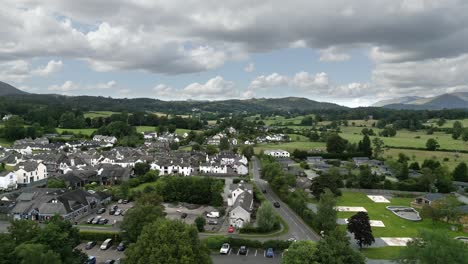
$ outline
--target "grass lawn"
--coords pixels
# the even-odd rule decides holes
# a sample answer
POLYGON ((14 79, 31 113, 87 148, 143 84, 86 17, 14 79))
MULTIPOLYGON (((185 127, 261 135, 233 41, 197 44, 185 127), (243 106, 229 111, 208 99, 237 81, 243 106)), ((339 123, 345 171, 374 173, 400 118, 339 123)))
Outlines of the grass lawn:
MULTIPOLYGON (((410 206, 410 202, 414 199, 410 198, 395 198, 390 199, 391 204, 385 203, 375 203, 366 196, 366 194, 355 192, 343 192, 343 196, 339 197, 337 205, 342 206, 363 206, 368 212, 371 220, 382 220, 386 227, 372 227, 374 237, 417 237, 419 228, 420 229, 442 230, 453 237, 466 235, 466 233, 461 232, 454 232, 450 230, 451 225, 443 222, 438 222, 434 223, 429 219, 423 219, 422 221, 414 222, 402 219, 398 217, 385 208, 386 206, 393 205, 410 206)), ((356 213, 351 212, 338 212, 338 218, 349 218, 356 213)))
POLYGON ((326 146, 324 142, 319 142, 301 141, 298 141, 294 142, 276 143, 272 143, 264 144, 266 143, 258 144, 254 147, 255 153, 259 153, 266 149, 280 149, 292 152, 296 149, 303 150, 320 149, 324 149, 326 146))
POLYGON ((151 132, 156 131, 156 127, 152 126, 136 126, 136 129, 138 133, 146 132, 150 132, 151 130, 151 132))
POLYGON ((60 133, 64 132, 65 131, 75 134, 77 134, 81 133, 81 134, 89 136, 97 130, 97 129, 92 128, 78 129, 72 129, 56 128, 57 132, 60 133))
POLYGON ((385 151, 384 156, 386 158, 390 156, 397 159, 399 153, 403 153, 408 156, 409 156, 412 161, 417 161, 421 165, 425 159, 435 159, 439 161, 443 164, 448 166, 450 170, 453 170, 460 162, 464 161, 468 161, 468 153, 441 152, 437 151, 407 150, 409 149, 396 149, 390 148, 385 151), (444 158, 448 158, 448 161, 444 161, 444 158))
POLYGON ((131 188, 131 191, 143 191, 147 186, 151 186, 155 187, 157 183, 158 182, 146 182, 148 183, 144 183, 137 186, 133 188, 131 188))
POLYGON ((6 147, 10 147, 11 146, 13 142, 8 140, 4 138, 0 138, 0 146, 6 147))
POLYGON ((382 247, 380 248, 365 248, 360 252, 365 256, 370 259, 379 259, 392 260, 396 259, 399 255, 401 250, 404 247, 382 247))
POLYGON ((92 111, 84 113, 84 117, 87 118, 92 118, 90 119, 101 117, 109 117, 114 114, 120 114, 120 112, 104 111, 92 111))

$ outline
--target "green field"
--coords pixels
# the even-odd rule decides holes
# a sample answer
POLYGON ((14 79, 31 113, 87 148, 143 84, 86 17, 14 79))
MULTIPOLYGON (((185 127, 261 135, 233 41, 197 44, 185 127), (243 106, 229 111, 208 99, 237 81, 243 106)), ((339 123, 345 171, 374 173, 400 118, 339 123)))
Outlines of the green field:
POLYGON ((84 113, 84 117, 87 118, 92 118, 90 119, 101 117, 109 117, 114 114, 120 114, 120 112, 104 111, 92 111, 84 113))
POLYGON ((147 132, 152 132, 156 131, 156 127, 150 126, 136 126, 136 129, 138 133, 147 132))
POLYGON ((403 153, 409 157, 413 161, 417 161, 421 165, 425 159, 435 159, 441 162, 442 164, 447 165, 450 170, 453 170, 460 162, 464 161, 468 161, 468 153, 443 152, 439 151, 428 151, 416 150, 400 149, 396 149, 390 148, 385 151, 384 157, 386 158, 390 157, 397 158, 399 153, 403 153), (448 161, 444 161, 444 158, 448 158, 448 161))
POLYGON ((10 141, 4 138, 0 138, 0 146, 6 147, 10 147, 11 146, 13 142, 10 141))
MULTIPOLYGON (((463 125, 464 127, 468 127, 468 119, 464 119, 460 120, 446 120, 445 124, 440 128, 452 128, 455 121, 460 121, 463 125)), ((433 125, 435 127, 439 127, 436 122, 439 121, 436 119, 432 119, 425 123, 425 125, 433 125)))
POLYGON ((254 147, 255 153, 261 153, 263 150, 268 149, 280 149, 285 150, 289 152, 293 152, 295 149, 304 150, 319 149, 323 150, 325 147, 325 143, 323 142, 308 142, 310 141, 303 142, 297 141, 295 142, 275 143, 271 143, 265 144, 267 143, 258 144, 254 147))
MULTIPOLYGON (((282 116, 269 116, 271 117, 266 117, 263 119, 259 119, 265 123, 265 125, 272 126, 278 125, 280 126, 284 126, 288 124, 293 125, 299 125, 305 116, 299 116, 291 118, 286 118, 282 116)), ((260 116, 258 115, 250 117, 249 116, 248 120, 253 121, 258 117, 260 116)))
MULTIPOLYGON (((444 222, 438 222, 434 223, 431 219, 423 219, 422 221, 414 222, 402 219, 398 217, 385 208, 387 206, 392 205, 409 206, 413 198, 403 198, 395 197, 390 200, 391 204, 385 203, 375 203, 362 193, 352 192, 343 192, 343 196, 339 197, 337 205, 344 206, 363 206, 368 212, 371 220, 380 220, 384 222, 385 227, 372 227, 374 237, 414 237, 418 235, 418 230, 421 229, 441 230, 453 237, 467 235, 461 231, 455 232, 450 230, 451 225, 444 222)), ((356 213, 351 212, 338 212, 338 218, 349 218, 356 213)))
POLYGON ((64 132, 65 131, 75 134, 77 134, 81 133, 81 134, 89 136, 97 130, 97 129, 92 128, 76 129, 72 129, 56 128, 57 132, 60 133, 64 132))
MULTIPOLYGON (((441 132, 436 132, 432 135, 427 135, 425 131, 420 131, 414 132, 406 130, 399 130, 395 137, 379 137, 384 141, 387 146, 392 147, 405 147, 424 148, 426 147, 426 143, 429 138, 433 138, 437 140, 439 144, 441 149, 458 150, 464 150, 468 151, 468 143, 461 140, 456 140, 452 139, 451 135, 441 132)), ((353 143, 359 142, 364 137, 360 133, 362 129, 361 127, 341 127, 341 136, 346 139, 353 143)), ((373 128, 374 132, 377 133, 381 130, 376 128, 373 128)), ((371 141, 372 139, 375 137, 371 137, 371 141)))

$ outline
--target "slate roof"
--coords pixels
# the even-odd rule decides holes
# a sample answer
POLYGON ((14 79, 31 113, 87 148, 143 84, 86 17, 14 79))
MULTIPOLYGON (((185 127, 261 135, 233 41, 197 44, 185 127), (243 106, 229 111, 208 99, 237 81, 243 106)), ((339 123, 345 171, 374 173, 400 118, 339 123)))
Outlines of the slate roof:
POLYGON ((439 200, 445 197, 445 195, 440 193, 430 193, 426 194, 422 197, 425 199, 432 202, 433 201, 439 200))

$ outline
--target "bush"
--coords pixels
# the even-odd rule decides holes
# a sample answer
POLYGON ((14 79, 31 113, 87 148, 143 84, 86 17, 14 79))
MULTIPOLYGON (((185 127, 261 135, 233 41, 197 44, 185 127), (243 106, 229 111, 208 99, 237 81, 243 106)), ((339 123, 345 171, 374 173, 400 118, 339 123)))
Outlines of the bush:
POLYGON ((107 232, 87 231, 80 231, 80 239, 83 241, 97 241, 101 242, 109 238, 113 239, 113 242, 120 242, 121 238, 120 233, 111 232, 107 232))
POLYGON ((283 250, 289 248, 289 247, 292 242, 288 241, 280 240, 268 240, 263 243, 263 248, 272 248, 276 250, 283 250))

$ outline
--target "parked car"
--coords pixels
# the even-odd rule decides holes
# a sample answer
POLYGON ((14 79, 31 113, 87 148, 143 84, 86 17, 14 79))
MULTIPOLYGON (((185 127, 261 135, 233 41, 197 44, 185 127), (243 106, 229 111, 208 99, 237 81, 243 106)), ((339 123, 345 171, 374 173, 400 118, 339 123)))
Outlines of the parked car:
POLYGON ((117 251, 124 251, 126 248, 125 243, 123 240, 122 243, 121 241, 117 247, 117 251))
POLYGON ((115 216, 121 215, 123 210, 121 209, 117 209, 114 214, 115 215, 117 215, 115 216))
POLYGON ((287 241, 291 242, 295 242, 298 240, 296 238, 292 237, 287 240, 287 241))
POLYGON ((228 229, 229 234, 230 233, 234 233, 235 230, 233 226, 231 224, 228 229))
POLYGON ((94 219, 94 217, 90 217, 92 218, 88 218, 87 223, 88 224, 92 224, 92 223, 94 219))
POLYGON ((262 193, 267 193, 267 191, 268 190, 264 189, 263 188, 262 193))
POLYGON ((96 242, 94 241, 90 241, 86 244, 85 249, 87 250, 92 249, 96 244, 96 242))
POLYGON ((108 223, 109 221, 109 220, 105 218, 101 218, 98 223, 98 224, 103 225, 108 223))
POLYGON ((241 246, 238 253, 241 255, 246 255, 248 251, 246 246, 241 246))
POLYGON ((274 202, 274 207, 279 208, 280 208, 280 203, 278 202, 274 202))
POLYGON ((89 256, 88 258, 88 262, 86 263, 91 264, 96 264, 97 263, 96 258, 95 256, 89 256))
POLYGON ((106 210, 105 208, 100 208, 97 213, 100 214, 104 213, 106 210))
POLYGON ((110 208, 115 211, 118 209, 118 206, 116 205, 114 205, 110 208))
POLYGON ((102 250, 106 250, 111 247, 112 243, 112 239, 108 238, 110 239, 107 239, 101 244, 100 249, 102 250))
POLYGON ((211 225, 216 225, 219 223, 217 222, 219 221, 210 219, 209 221, 208 219, 208 224, 211 225))
POLYGON ((103 263, 106 264, 114 264, 115 262, 115 260, 107 260, 103 263))
POLYGON ((219 212, 210 212, 205 215, 209 218, 219 218, 220 216, 219 212))
POLYGON ((126 204, 130 201, 125 199, 121 202, 124 204, 126 204))
POLYGON ((228 254, 230 250, 230 245, 228 243, 224 243, 221 248, 220 250, 220 254, 228 254))
POLYGON ((185 219, 187 217, 187 213, 182 213, 181 216, 182 219, 185 219))
POLYGON ((273 258, 274 256, 274 252, 272 248, 268 248, 265 255, 267 258, 273 258))
POLYGON ((101 216, 98 216, 94 218, 92 222, 92 224, 98 224, 100 219, 101 219, 101 216))
POLYGON ((109 211, 109 215, 114 215, 116 211, 117 210, 112 209, 109 211))
POLYGON ((118 202, 118 204, 122 204, 123 203, 123 199, 119 199, 118 202))

